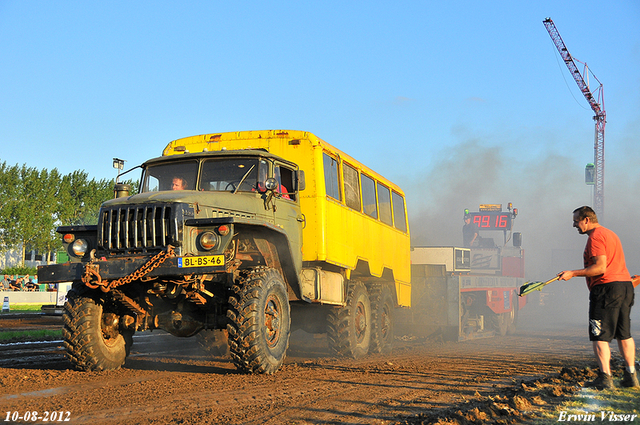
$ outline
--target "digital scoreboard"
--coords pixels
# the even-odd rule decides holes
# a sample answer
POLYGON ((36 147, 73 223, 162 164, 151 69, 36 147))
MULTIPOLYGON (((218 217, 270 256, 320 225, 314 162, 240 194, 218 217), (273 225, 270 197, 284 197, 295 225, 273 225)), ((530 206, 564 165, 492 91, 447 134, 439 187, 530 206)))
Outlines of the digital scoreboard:
POLYGON ((483 211, 479 212, 470 212, 469 215, 473 223, 477 225, 479 230, 510 230, 512 223, 512 213, 509 211, 505 212, 499 211, 483 211))

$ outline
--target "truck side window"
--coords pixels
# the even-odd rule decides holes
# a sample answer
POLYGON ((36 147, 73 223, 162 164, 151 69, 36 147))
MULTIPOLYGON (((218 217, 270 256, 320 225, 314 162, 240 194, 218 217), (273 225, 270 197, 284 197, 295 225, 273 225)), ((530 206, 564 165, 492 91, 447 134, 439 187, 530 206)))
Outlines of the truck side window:
POLYGON ((394 223, 395 227, 403 232, 407 232, 407 227, 405 215, 404 204, 404 198, 399 194, 395 192, 392 192, 394 223))
POLYGON ((360 191, 358 175, 358 171, 350 165, 343 163, 344 190, 345 196, 345 202, 347 206, 355 210, 360 211, 360 191))
POLYGON ((293 179, 293 170, 279 165, 276 165, 274 172, 277 181, 280 186, 279 190, 282 195, 283 199, 295 200, 294 184, 293 179))
POLYGON ((361 176, 362 191, 363 209, 365 214, 369 216, 377 219, 378 215, 377 210, 375 184, 374 180, 367 176, 363 174, 361 176))
POLYGON ((324 166, 325 186, 326 194, 331 197, 337 200, 341 200, 340 193, 338 171, 338 161, 325 153, 324 156, 324 166))
POLYGON ((390 190, 385 186, 379 183, 378 182, 377 186, 380 213, 380 220, 384 223, 389 225, 393 225, 391 207, 390 190))

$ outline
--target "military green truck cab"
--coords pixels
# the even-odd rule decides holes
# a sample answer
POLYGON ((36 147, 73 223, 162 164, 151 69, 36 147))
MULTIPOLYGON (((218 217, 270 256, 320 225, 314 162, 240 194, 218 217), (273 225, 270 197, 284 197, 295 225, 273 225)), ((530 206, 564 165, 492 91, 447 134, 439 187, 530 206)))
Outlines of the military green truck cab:
POLYGON ((63 335, 68 356, 77 367, 84 370, 117 369, 123 364, 131 346, 134 332, 150 329, 162 329, 176 336, 187 337, 210 331, 226 332, 231 356, 237 368, 246 372, 273 373, 281 366, 287 349, 290 330, 290 300, 301 299, 299 276, 302 264, 302 231, 305 219, 299 207, 300 191, 304 189, 304 175, 295 164, 262 150, 231 150, 166 156, 142 163, 142 176, 139 193, 131 195, 121 184, 117 190, 117 197, 102 204, 97 225, 58 227, 70 262, 42 267, 37 272, 41 283, 73 281, 65 308, 63 335))

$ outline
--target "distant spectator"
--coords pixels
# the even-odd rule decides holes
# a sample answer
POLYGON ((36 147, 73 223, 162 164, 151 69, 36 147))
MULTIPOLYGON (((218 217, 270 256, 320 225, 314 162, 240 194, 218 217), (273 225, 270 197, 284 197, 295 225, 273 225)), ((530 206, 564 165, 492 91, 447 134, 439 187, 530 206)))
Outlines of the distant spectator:
POLYGON ((38 287, 37 286, 29 277, 29 275, 26 275, 23 281, 24 283, 24 290, 29 291, 36 291, 38 287))
POLYGON ((19 291, 22 289, 21 285, 21 281, 20 279, 14 280, 12 279, 10 282, 10 290, 15 291, 19 291))
POLYGON ((4 275, 3 279, 0 282, 0 290, 9 290, 10 288, 10 280, 9 275, 4 275))

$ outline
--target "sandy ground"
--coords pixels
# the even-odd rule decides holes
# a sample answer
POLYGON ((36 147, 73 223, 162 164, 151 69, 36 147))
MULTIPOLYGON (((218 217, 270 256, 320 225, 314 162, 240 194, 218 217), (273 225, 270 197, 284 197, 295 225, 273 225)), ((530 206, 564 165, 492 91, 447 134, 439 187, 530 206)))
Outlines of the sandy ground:
MULTIPOLYGON (((576 391, 592 373, 584 367, 595 365, 584 325, 554 323, 540 306, 534 305, 521 312, 518 336, 487 338, 457 343, 398 336, 392 354, 371 356, 361 360, 330 358, 324 339, 298 331, 293 334, 285 365, 276 375, 240 375, 227 358, 209 356, 199 350, 193 338, 181 339, 157 331, 136 334, 131 354, 121 370, 104 372, 78 372, 65 359, 60 342, 0 346, 0 413, 3 420, 17 412, 24 423, 49 423, 23 419, 26 412, 38 412, 39 418, 56 411, 56 423, 61 415, 74 424, 331 424, 525 423, 545 409, 549 410, 576 391)), ((1 329, 44 326, 54 328, 60 325, 60 318, 22 319, 0 316, 1 329)))

